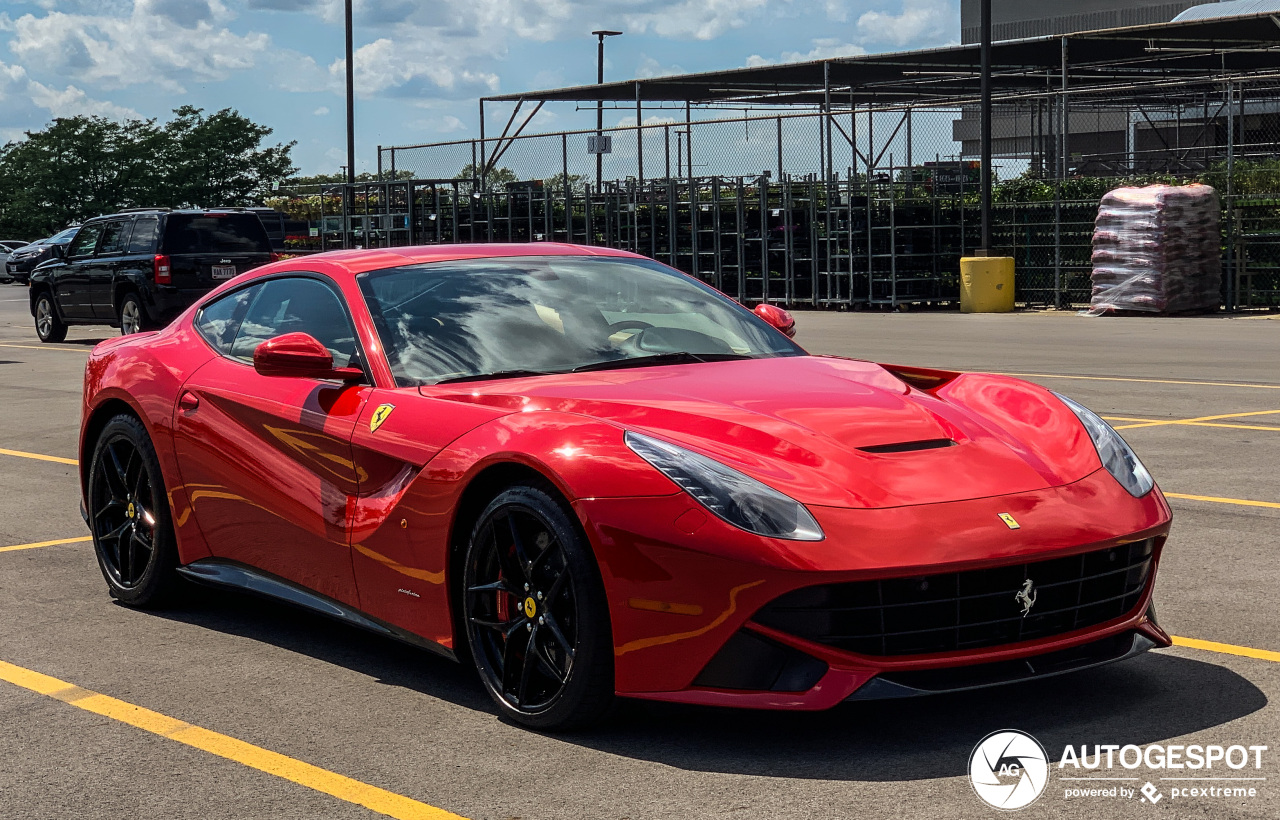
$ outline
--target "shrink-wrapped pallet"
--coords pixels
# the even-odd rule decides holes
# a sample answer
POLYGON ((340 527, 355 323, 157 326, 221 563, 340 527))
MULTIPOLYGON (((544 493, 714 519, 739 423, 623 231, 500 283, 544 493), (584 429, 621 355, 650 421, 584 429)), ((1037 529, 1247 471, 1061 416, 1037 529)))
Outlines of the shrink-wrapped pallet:
POLYGON ((1140 188, 1118 188, 1107 193, 1100 203, 1092 244, 1092 294, 1089 314, 1095 315, 1115 311, 1166 313, 1217 308, 1220 303, 1221 247, 1217 193, 1211 186, 1195 184, 1184 186, 1153 185, 1140 188))

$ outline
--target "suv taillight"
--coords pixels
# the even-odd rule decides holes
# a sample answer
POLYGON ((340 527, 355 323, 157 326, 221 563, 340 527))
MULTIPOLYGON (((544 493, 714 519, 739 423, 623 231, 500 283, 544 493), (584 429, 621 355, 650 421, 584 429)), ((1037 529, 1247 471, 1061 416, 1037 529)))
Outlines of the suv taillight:
POLYGON ((157 254, 154 258, 154 279, 157 284, 172 284, 170 256, 162 254, 157 254))

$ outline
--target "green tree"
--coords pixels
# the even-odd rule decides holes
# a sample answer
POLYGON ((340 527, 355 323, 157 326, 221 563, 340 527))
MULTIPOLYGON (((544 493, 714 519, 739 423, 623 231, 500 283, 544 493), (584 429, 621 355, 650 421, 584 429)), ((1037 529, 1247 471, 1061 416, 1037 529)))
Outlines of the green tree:
POLYGON ((262 141, 272 133, 272 129, 255 123, 231 109, 224 109, 207 116, 199 109, 184 105, 174 111, 175 117, 165 128, 168 143, 162 171, 165 205, 207 207, 253 205, 270 193, 271 183, 296 172, 289 156, 294 143, 261 148, 262 141))
MULTIPOLYGON (((506 184, 518 181, 516 173, 507 167, 488 168, 484 176, 484 187, 491 189, 503 189, 506 184)), ((472 180, 478 176, 475 165, 471 163, 466 163, 454 178, 460 180, 472 180)))
POLYGON ((206 117, 198 108, 178 108, 172 121, 162 126, 152 119, 116 122, 100 117, 81 116, 55 119, 45 130, 27 132, 25 138, 0 146, 0 234, 33 239, 48 235, 72 223, 127 207, 236 206, 258 203, 270 190, 271 182, 294 173, 289 153, 294 143, 263 147, 262 142, 272 131, 228 109, 206 117))

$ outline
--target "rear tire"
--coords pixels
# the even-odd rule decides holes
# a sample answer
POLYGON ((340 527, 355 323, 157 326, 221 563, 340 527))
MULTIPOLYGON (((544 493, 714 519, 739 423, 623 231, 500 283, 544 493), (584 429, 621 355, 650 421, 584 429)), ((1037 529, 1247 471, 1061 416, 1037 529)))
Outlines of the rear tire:
POLYGON ((111 595, 122 603, 135 607, 156 607, 171 601, 181 582, 176 572, 177 554, 166 491, 155 449, 142 422, 132 415, 120 414, 111 419, 103 429, 95 446, 88 479, 87 508, 96 556, 111 595))
POLYGON ((469 541, 462 574, 461 611, 472 659, 484 685, 505 717, 524 726, 544 730, 571 730, 597 723, 609 713, 614 703, 613 646, 604 589, 593 554, 570 509, 550 486, 517 483, 500 493, 482 513, 469 541))
POLYGON ((120 303, 118 314, 120 325, 121 335, 129 335, 151 329, 152 324, 149 320, 140 298, 136 293, 130 292, 125 294, 120 303))
POLYGON ((57 343, 65 340, 67 333, 67 327, 60 318, 50 293, 46 291, 38 295, 35 310, 35 323, 37 335, 42 343, 57 343))

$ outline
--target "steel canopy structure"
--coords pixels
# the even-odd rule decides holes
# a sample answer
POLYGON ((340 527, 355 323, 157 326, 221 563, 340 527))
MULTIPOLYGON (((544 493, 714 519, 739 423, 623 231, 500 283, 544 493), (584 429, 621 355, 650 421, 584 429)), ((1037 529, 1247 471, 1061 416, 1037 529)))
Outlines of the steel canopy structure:
POLYGON ((478 137, 379 148, 379 180, 357 191, 352 203, 320 201, 321 247, 467 241, 557 241, 622 248, 665 261, 744 301, 850 309, 955 301, 959 258, 983 248, 1016 258, 1018 302, 1062 307, 1089 302, 1092 235, 1099 197, 1113 186, 1158 181, 1201 181, 1217 188, 1222 206, 1224 298, 1228 306, 1280 304, 1280 13, 1256 7, 1242 15, 997 41, 991 48, 992 171, 999 175, 989 211, 980 207, 980 178, 981 48, 980 43, 503 94, 481 98, 478 137), (621 115, 608 127, 525 133, 546 104, 612 109, 621 115), (485 135, 487 116, 501 105, 501 132, 485 135), (604 158, 590 146, 603 132, 611 148, 604 158), (984 210, 990 214, 990 242, 979 228, 984 210))
MULTIPOLYGON (((1150 101, 1153 86, 1169 83, 1175 93, 1184 93, 1197 81, 1215 83, 1229 76, 1280 71, 1280 17, 1268 13, 1245 16, 1155 24, 998 42, 992 46, 993 98, 996 103, 1063 91, 1115 91, 1111 104, 1130 107, 1137 99, 1150 101)), ((978 101, 980 52, 978 43, 923 50, 863 55, 490 96, 480 102, 579 102, 725 104, 736 106, 849 106, 956 105, 978 101)))

